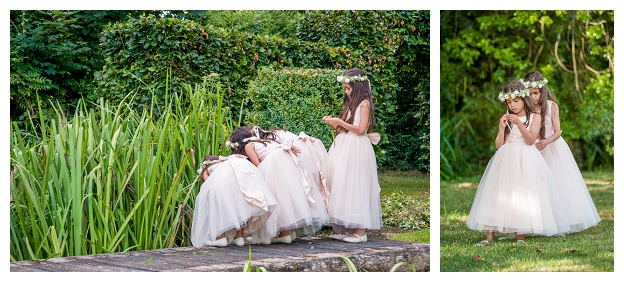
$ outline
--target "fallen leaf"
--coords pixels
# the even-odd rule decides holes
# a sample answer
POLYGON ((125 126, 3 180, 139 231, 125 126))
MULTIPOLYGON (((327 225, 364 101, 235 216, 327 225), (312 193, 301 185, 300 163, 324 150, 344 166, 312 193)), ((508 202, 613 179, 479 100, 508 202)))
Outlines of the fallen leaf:
POLYGON ((190 258, 190 256, 188 255, 183 256, 186 258, 190 258))
POLYGON ((510 252, 515 252, 517 250, 514 246, 514 248, 512 248, 511 247, 510 252))
POLYGON ((475 261, 484 261, 484 257, 483 259, 480 255, 478 255, 472 259, 475 261))
POLYGON ((573 253, 577 251, 578 250, 572 249, 574 250, 570 250, 570 253, 573 253))
POLYGON ((539 248, 535 247, 534 246, 534 250, 538 253, 541 253, 542 252, 539 248))

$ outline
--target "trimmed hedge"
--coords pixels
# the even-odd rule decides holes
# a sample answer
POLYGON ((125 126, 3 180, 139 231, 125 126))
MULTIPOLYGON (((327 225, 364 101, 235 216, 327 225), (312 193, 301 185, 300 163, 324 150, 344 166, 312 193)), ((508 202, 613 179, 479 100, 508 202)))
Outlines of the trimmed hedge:
MULTIPOLYGON (((404 130, 400 134, 415 135, 409 140, 419 140, 412 152, 392 150, 402 156, 410 156, 407 166, 400 169, 428 169, 428 120, 428 29, 424 32, 414 26, 400 23, 419 21, 425 24, 425 18, 413 16, 426 14, 426 26, 428 26, 428 11, 377 11, 386 15, 385 20, 394 13, 398 18, 390 25, 380 25, 372 21, 358 22, 357 26, 368 25, 368 30, 374 30, 376 37, 362 37, 366 44, 329 46, 322 40, 309 41, 300 39, 263 36, 211 26, 204 26, 194 21, 171 18, 159 18, 150 15, 108 25, 102 33, 101 46, 107 57, 105 67, 96 74, 97 92, 113 101, 118 101, 132 91, 137 91, 138 101, 146 103, 154 96, 164 101, 167 88, 173 93, 178 92, 187 84, 195 83, 203 76, 216 72, 228 86, 226 101, 234 108, 239 107, 248 95, 248 84, 256 78, 258 71, 265 67, 280 68, 337 69, 344 70, 355 67, 362 68, 371 78, 377 119, 376 132, 384 133, 389 125, 395 130, 404 130), (413 55, 414 50, 403 45, 403 42, 409 42, 410 46, 427 50, 426 64, 410 63, 401 67, 395 56, 413 55), (401 88, 399 82, 411 74, 417 74, 408 88, 401 88), (171 69, 171 84, 165 85, 167 69, 171 69), (396 105, 398 93, 405 96, 400 99, 402 105, 396 105), (424 109, 426 113, 414 113, 412 108, 424 109), (423 139, 415 136, 423 132, 427 134, 423 139), (415 89, 420 91, 420 98, 414 96, 415 89), (405 121, 401 118, 406 115, 414 118, 405 121), (420 150, 424 144, 427 148, 426 152, 420 150), (427 38, 424 42, 413 38, 427 38)), ((310 25, 305 24, 307 17, 313 17, 325 11, 312 11, 306 13, 298 28, 298 36, 305 39, 303 34, 314 32, 310 25)), ((383 138, 379 146, 400 146, 383 138)), ((247 100, 247 107, 253 107, 254 100, 247 100)), ((382 164, 393 164, 389 160, 380 160, 382 164)), ((392 137, 394 133, 386 135, 392 137)))
POLYGON ((250 100, 254 101, 253 105, 249 110, 245 120, 246 124, 255 124, 265 129, 286 127, 290 131, 296 134, 302 131, 321 140, 327 149, 331 146, 333 139, 331 127, 322 121, 322 117, 326 115, 339 116, 342 109, 344 92, 340 83, 336 81, 336 76, 344 74, 344 70, 311 69, 282 69, 266 68, 259 71, 256 79, 249 84, 248 91, 248 96, 250 100))

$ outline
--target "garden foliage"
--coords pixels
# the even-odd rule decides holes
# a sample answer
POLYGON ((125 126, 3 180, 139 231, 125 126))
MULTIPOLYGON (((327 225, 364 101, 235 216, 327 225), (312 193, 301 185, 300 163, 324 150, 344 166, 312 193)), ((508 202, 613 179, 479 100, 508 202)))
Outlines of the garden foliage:
POLYGON ((441 118, 440 138, 441 158, 441 179, 455 179, 481 174, 495 150, 494 142, 497 132, 497 122, 507 109, 496 98, 504 85, 512 78, 522 78, 527 73, 538 69, 549 81, 547 85, 556 98, 560 111, 562 136, 571 148, 581 169, 613 168, 614 106, 614 37, 614 11, 444 11, 441 15, 440 104, 441 118))

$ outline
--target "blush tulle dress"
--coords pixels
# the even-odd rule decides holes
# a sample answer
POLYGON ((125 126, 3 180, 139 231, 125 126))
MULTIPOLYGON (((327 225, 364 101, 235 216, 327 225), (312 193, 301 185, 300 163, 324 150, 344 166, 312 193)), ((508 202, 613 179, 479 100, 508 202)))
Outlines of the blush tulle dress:
MULTIPOLYGON (((514 124, 511 131, 507 136, 504 143, 496 152, 487 165, 476 192, 467 222, 467 227, 473 230, 482 231, 493 231, 504 234, 541 235, 550 236, 571 231, 567 213, 559 195, 556 181, 545 159, 534 145, 527 145, 518 127, 514 124)), ((532 112, 530 124, 534 119, 535 113, 532 112)), ((525 123, 526 117, 519 117, 521 121, 525 123)))
MULTIPOLYGON (((557 140, 549 144, 543 149, 542 154, 550 168, 555 180, 559 184, 560 196, 563 204, 566 209, 570 227, 570 232, 576 232, 581 231, 597 224, 601 220, 597 210, 580 171, 568 145, 561 136, 557 140)), ((545 138, 552 136, 554 132, 551 114, 553 101, 548 100, 548 113, 545 119, 545 138)))

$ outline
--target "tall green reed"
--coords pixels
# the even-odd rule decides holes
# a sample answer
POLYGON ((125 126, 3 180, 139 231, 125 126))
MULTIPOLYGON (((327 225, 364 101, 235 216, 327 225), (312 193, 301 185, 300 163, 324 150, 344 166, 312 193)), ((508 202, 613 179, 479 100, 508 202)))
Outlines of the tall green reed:
POLYGON ((194 87, 187 87, 183 93, 167 94, 165 106, 158 106, 153 98, 151 104, 138 107, 131 93, 119 104, 112 105, 104 100, 89 108, 80 102, 70 120, 60 107, 55 107, 56 116, 50 118, 40 115, 37 123, 33 122, 37 117, 30 117, 30 128, 21 128, 14 121, 10 126, 11 137, 10 228, 10 255, 12 261, 161 248, 188 245, 194 198, 199 189, 196 167, 205 154, 229 155, 224 144, 234 125, 232 114, 224 101, 225 91, 217 79, 209 78, 194 87), (163 107, 155 112, 153 107, 163 107))

